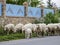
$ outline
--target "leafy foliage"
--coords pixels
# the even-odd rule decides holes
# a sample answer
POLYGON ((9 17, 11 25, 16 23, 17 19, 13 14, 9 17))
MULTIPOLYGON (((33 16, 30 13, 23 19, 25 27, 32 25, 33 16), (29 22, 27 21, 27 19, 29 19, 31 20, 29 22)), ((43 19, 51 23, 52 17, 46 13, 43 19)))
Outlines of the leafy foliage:
POLYGON ((53 13, 49 13, 44 17, 42 18, 45 19, 41 22, 41 20, 35 20, 34 23, 38 24, 36 23, 47 23, 45 24, 52 23, 59 23, 59 19, 58 21, 60 15, 56 14, 58 15, 51 14, 53 13))
POLYGON ((17 1, 13 0, 6 0, 6 3, 10 4, 14 4, 23 5, 23 1, 24 2, 28 0, 15 0, 17 1))
POLYGON ((28 0, 15 0, 17 1, 13 0, 6 0, 6 3, 11 4, 23 5, 23 4, 25 1, 31 4, 30 5, 30 6, 35 7, 41 2, 37 0, 31 0, 31 2, 28 2, 28 0))
POLYGON ((54 14, 50 13, 46 15, 44 23, 45 21, 46 24, 51 23, 58 23, 59 21, 58 20, 58 16, 56 15, 52 15, 54 14))

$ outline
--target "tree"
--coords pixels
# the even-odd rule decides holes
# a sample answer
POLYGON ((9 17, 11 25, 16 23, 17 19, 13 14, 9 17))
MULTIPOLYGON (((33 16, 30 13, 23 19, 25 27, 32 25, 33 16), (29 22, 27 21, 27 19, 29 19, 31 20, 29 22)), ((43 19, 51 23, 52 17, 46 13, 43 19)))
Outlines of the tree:
POLYGON ((51 0, 49 0, 47 1, 48 7, 48 8, 52 8, 53 4, 52 6, 51 0))
POLYGON ((6 3, 10 4, 8 3, 12 4, 23 5, 23 4, 25 1, 29 3, 30 6, 35 7, 41 2, 37 0, 6 0, 6 3))
POLYGON ((6 0, 6 4, 7 2, 8 4, 12 2, 11 0, 6 0))
POLYGON ((23 5, 24 2, 28 0, 18 0, 17 4, 19 5, 23 5))
POLYGON ((40 3, 38 2, 31 2, 31 6, 34 7, 35 7, 40 3))
POLYGON ((10 4, 8 3, 12 4, 23 5, 24 2, 28 0, 6 0, 6 3, 10 4))

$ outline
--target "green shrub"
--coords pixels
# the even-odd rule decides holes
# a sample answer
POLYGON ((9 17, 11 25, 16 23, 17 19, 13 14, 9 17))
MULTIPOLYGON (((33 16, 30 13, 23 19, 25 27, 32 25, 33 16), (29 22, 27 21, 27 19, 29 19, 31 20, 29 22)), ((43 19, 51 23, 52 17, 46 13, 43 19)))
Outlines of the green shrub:
POLYGON ((54 15, 51 13, 50 13, 46 15, 44 23, 45 21, 46 24, 51 23, 58 23, 59 21, 58 20, 58 16, 54 15))

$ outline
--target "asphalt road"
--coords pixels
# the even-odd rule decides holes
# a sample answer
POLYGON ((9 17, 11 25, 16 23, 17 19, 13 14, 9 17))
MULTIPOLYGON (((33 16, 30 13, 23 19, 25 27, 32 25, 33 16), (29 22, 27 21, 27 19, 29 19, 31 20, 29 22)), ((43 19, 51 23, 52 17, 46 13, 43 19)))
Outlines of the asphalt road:
POLYGON ((60 36, 54 36, 52 37, 48 37, 42 38, 38 38, 26 39, 17 40, 9 41, 0 42, 0 45, 60 45, 60 36))

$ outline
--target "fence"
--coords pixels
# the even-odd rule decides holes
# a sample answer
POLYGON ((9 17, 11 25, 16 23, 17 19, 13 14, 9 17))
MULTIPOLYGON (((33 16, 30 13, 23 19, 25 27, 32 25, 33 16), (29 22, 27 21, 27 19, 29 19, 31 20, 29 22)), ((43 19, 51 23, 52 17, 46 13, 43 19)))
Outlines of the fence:
POLYGON ((16 5, 6 4, 6 16, 24 16, 24 6, 20 6, 16 5))
MULTIPOLYGON (((6 16, 20 16, 24 17, 25 14, 24 9, 25 11, 24 6, 19 5, 7 4, 6 5, 6 16)), ((27 16, 30 17, 35 17, 40 18, 41 16, 41 8, 35 7, 28 7, 28 12, 27 16)), ((44 8, 43 12, 44 16, 50 12, 54 14, 54 10, 52 9, 46 9, 44 8)), ((2 14, 2 4, 0 4, 0 17, 2 14)))

